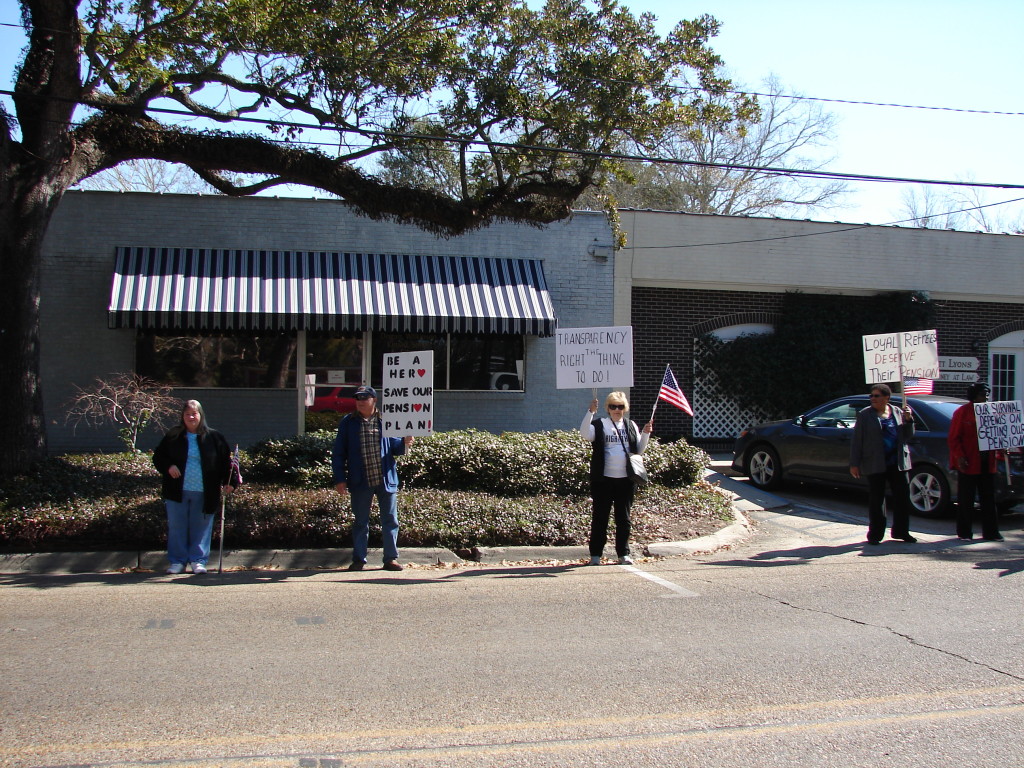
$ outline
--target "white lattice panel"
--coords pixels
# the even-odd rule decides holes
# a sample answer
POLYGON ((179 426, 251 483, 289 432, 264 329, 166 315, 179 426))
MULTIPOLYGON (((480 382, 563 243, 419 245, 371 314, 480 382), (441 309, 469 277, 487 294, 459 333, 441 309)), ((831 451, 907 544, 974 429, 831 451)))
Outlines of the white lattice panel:
POLYGON ((714 393, 714 382, 708 379, 695 384, 694 399, 694 438, 705 439, 734 439, 742 429, 765 420, 763 415, 747 409, 741 409, 735 401, 714 393))

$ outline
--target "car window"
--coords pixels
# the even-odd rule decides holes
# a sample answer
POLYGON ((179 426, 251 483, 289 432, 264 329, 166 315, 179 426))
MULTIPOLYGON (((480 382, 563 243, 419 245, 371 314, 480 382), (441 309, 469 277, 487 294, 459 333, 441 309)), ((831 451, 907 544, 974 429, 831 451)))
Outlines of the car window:
POLYGON ((960 401, 951 402, 929 401, 926 406, 936 413, 929 414, 935 421, 934 425, 930 425, 928 419, 924 418, 920 411, 914 410, 915 420, 915 426, 918 431, 930 431, 934 429, 938 431, 947 431, 954 412, 964 403, 960 401))
POLYGON ((816 427, 847 428, 854 428, 856 421, 857 413, 859 409, 856 404, 847 402, 838 404, 809 415, 806 421, 807 426, 816 427))
POLYGON ((318 398, 326 397, 331 396, 335 388, 331 386, 316 386, 314 396, 318 398))

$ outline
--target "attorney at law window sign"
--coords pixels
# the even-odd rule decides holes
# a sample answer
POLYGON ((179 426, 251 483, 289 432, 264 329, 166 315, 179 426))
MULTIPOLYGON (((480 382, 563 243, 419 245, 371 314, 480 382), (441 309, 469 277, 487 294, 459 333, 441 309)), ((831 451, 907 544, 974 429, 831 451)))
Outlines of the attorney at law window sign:
POLYGON ((383 435, 387 437, 422 436, 433 434, 433 350, 384 354, 382 370, 382 387, 380 405, 383 435))

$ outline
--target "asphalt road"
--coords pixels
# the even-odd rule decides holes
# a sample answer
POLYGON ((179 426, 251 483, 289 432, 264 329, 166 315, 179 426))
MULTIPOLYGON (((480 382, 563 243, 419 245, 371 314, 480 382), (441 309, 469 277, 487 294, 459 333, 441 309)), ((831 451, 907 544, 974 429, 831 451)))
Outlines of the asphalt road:
POLYGON ((635 566, 571 566, 411 568, 403 572, 234 572, 202 579, 132 574, 0 575, 0 764, 14 766, 532 766, 982 766, 1024 766, 1024 665, 1021 606, 1024 550, 1018 526, 1003 544, 958 542, 942 532, 921 533, 919 545, 890 542, 865 550, 862 523, 850 512, 829 513, 826 502, 756 512, 753 534, 742 544, 716 554, 642 561, 635 566))

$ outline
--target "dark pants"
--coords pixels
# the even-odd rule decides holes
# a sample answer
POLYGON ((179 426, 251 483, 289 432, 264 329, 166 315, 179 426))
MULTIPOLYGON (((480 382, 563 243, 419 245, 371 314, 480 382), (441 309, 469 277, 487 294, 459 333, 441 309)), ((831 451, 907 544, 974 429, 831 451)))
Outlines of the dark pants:
POLYGON ((869 489, 869 525, 867 537, 869 541, 881 541, 884 536, 886 528, 886 484, 888 484, 893 501, 891 533, 893 538, 903 538, 909 535, 909 520, 910 516, 909 487, 906 472, 900 470, 895 466, 890 466, 885 472, 869 474, 867 477, 869 489))
POLYGON ((995 503, 995 475, 991 473, 973 474, 958 472, 958 503, 956 528, 958 537, 969 538, 974 534, 972 528, 975 496, 979 497, 982 537, 993 538, 999 536, 998 523, 998 515, 995 503))
POLYGON ((630 518, 630 510, 634 495, 634 485, 631 478, 615 478, 604 477, 591 482, 593 505, 591 532, 589 547, 591 556, 600 557, 607 542, 607 530, 611 511, 614 506, 615 524, 616 528, 615 537, 616 553, 620 558, 629 554, 630 518))

